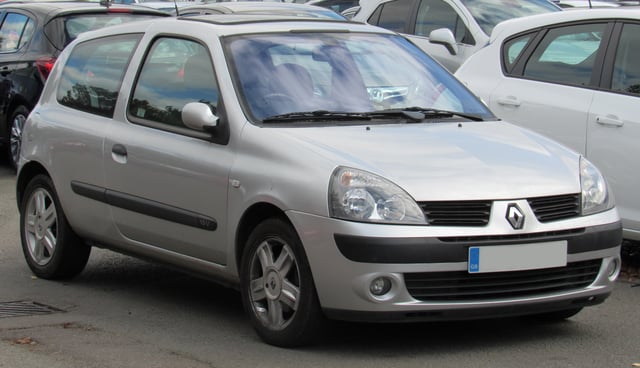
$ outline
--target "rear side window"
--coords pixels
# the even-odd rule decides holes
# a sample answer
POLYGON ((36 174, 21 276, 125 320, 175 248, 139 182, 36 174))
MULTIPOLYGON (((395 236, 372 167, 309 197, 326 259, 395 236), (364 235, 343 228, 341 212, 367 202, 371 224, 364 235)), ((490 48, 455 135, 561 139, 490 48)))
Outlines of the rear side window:
POLYGON ((73 50, 68 58, 63 70, 57 93, 58 103, 83 111, 107 117, 113 117, 115 105, 124 74, 131 56, 141 36, 132 34, 122 36, 102 38, 85 42, 77 45, 73 50))
POLYGON ((33 21, 23 14, 9 13, 6 17, 0 28, 0 52, 11 52, 17 50, 29 41, 33 33, 33 21))
POLYGON ((604 22, 597 24, 587 24, 562 27, 549 30, 535 50, 525 66, 524 76, 536 79, 559 83, 586 86, 590 84, 595 61, 599 50, 606 25, 604 22))

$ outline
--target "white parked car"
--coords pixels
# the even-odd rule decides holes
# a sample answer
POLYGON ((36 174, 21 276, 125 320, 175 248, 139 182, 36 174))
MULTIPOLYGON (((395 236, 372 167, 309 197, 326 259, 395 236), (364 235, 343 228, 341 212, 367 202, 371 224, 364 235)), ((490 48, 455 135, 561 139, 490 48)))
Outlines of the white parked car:
POLYGON ((299 16, 227 14, 181 17, 105 28, 80 37, 60 55, 38 103, 26 122, 16 187, 20 213, 20 230, 25 261, 39 278, 70 278, 83 270, 93 245, 160 261, 238 288, 249 319, 260 336, 272 345, 291 346, 306 343, 325 327, 324 318, 370 321, 413 321, 535 315, 548 319, 568 318, 586 307, 605 301, 620 270, 621 223, 603 176, 589 161, 548 138, 499 120, 458 80, 404 37, 389 31, 359 23, 299 16))
POLYGON ((360 0, 361 8, 352 20, 365 22, 401 33, 442 64, 453 73, 467 58, 487 44, 493 28, 500 22, 509 19, 543 13, 562 11, 559 7, 546 0, 382 0, 360 0))
POLYGON ((638 193, 640 181, 638 160, 640 149, 640 10, 628 8, 579 10, 543 15, 502 23, 496 27, 490 45, 473 56, 457 71, 456 76, 461 80, 488 104, 491 110, 501 118, 544 134, 585 155, 601 169, 612 187, 623 223, 625 239, 640 240, 640 197, 638 193))

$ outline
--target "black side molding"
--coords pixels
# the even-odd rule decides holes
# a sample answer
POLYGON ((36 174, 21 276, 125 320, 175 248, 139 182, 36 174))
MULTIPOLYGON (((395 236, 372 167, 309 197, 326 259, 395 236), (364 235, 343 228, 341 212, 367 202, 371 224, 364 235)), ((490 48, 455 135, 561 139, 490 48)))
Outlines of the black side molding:
POLYGON ((71 188, 74 193, 95 200, 120 208, 157 218, 209 231, 215 231, 217 228, 217 221, 211 217, 159 202, 93 185, 76 181, 71 181, 71 188))

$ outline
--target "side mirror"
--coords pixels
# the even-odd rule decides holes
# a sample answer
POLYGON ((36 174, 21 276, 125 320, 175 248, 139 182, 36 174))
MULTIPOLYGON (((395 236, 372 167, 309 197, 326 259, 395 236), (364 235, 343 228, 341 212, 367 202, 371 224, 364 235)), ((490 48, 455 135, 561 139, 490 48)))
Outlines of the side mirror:
POLYGON ((440 44, 446 47, 449 52, 453 55, 456 55, 458 52, 458 48, 457 43, 453 34, 451 30, 447 28, 439 28, 441 29, 436 29, 432 31, 429 35, 429 43, 440 44))
POLYGON ((198 102, 191 102, 186 104, 183 108, 181 116, 184 123, 189 128, 200 131, 211 132, 218 126, 219 118, 212 112, 210 107, 206 104, 198 102))

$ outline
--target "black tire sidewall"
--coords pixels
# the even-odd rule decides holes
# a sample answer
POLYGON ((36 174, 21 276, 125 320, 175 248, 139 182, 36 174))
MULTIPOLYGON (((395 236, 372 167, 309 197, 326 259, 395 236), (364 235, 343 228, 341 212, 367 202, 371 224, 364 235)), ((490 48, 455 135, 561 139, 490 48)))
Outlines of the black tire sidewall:
POLYGON ((28 265, 32 271, 37 277, 47 279, 63 279, 70 278, 78 274, 83 269, 87 262, 90 252, 90 247, 82 243, 68 224, 52 182, 48 176, 44 175, 38 175, 32 179, 26 187, 25 192, 20 205, 20 232, 22 248, 25 259, 28 265), (32 257, 28 249, 26 237, 25 223, 27 216, 27 207, 33 193, 40 189, 45 190, 52 199, 54 204, 57 218, 57 230, 56 245, 49 262, 43 265, 39 265, 32 257))
POLYGON ((11 151, 11 144, 10 140, 11 136, 11 132, 15 119, 19 115, 24 115, 26 119, 30 112, 28 108, 23 105, 19 105, 11 114, 7 126, 8 129, 6 133, 7 134, 6 139, 7 139, 6 150, 7 159, 10 165, 14 170, 17 169, 17 162, 14 162, 11 151))
POLYGON ((243 304, 245 311, 249 317, 254 328, 260 337, 266 342, 275 346, 288 347, 293 347, 305 345, 321 335, 321 328, 323 317, 320 307, 311 271, 301 242, 293 227, 284 220, 275 218, 266 220, 257 226, 251 234, 244 249, 240 267, 241 290, 243 304), (300 277, 300 296, 298 308, 290 323, 283 330, 273 330, 265 326, 255 314, 250 295, 249 279, 250 263, 257 248, 266 238, 280 237, 291 249, 296 259, 300 277))

